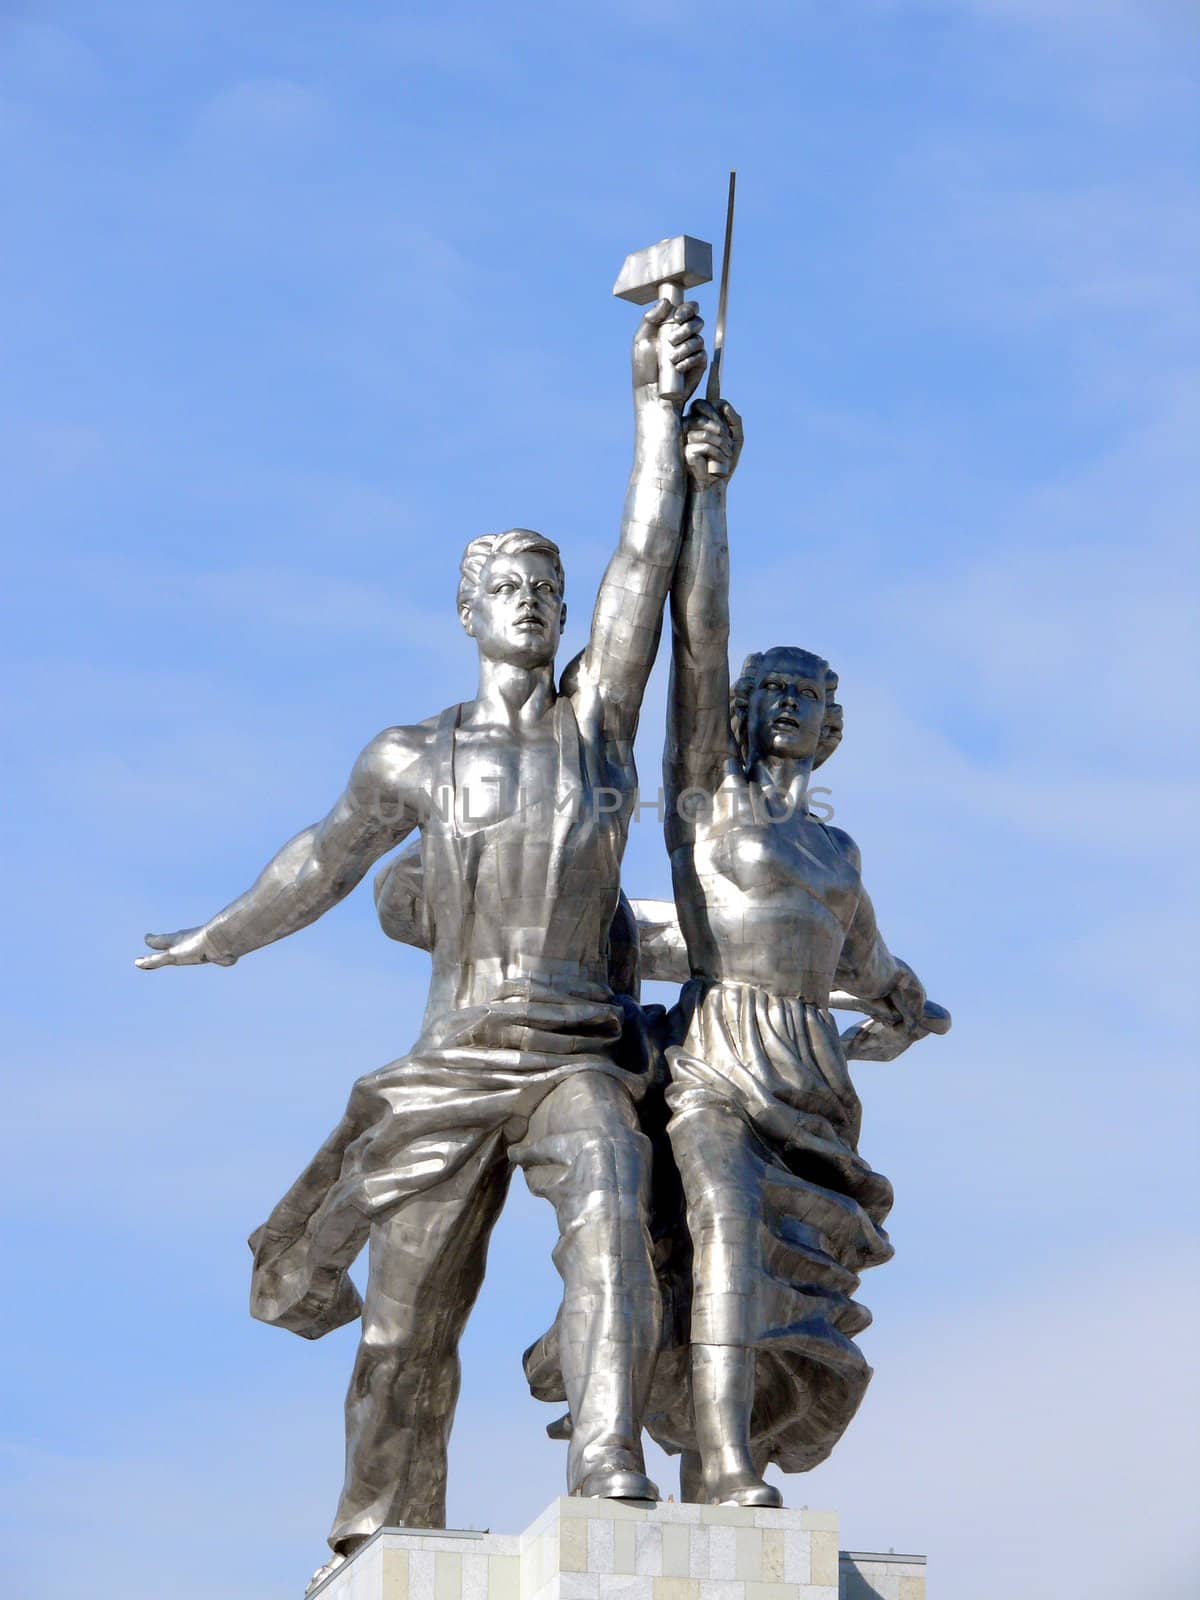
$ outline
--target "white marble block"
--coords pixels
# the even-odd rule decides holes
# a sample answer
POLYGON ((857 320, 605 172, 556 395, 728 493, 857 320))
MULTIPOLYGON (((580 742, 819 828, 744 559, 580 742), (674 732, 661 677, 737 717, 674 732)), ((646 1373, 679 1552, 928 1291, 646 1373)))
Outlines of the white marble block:
POLYGON ((840 1600, 863 1600, 876 1593, 888 1600, 924 1600, 924 1558, 842 1554, 839 1562, 837 1515, 831 1512, 717 1507, 662 1503, 653 1506, 609 1500, 564 1497, 554 1502, 521 1536, 446 1530, 386 1529, 377 1534, 315 1592, 323 1600, 840 1600))
POLYGON ((921 1555, 911 1555, 842 1551, 839 1558, 839 1600, 926 1600, 925 1570, 926 1558, 921 1555))

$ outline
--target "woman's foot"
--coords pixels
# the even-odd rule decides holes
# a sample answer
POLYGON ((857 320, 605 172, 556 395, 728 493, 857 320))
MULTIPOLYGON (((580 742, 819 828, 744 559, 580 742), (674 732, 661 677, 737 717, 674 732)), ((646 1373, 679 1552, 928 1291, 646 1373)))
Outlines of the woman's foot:
POLYGON ((709 1490, 710 1504, 781 1508, 783 1504, 781 1492, 751 1471, 743 1470, 719 1477, 712 1484, 709 1490))
MULTIPOLYGON (((757 1471, 750 1439, 755 1387, 755 1356, 752 1348, 743 1344, 715 1345, 696 1343, 691 1348, 692 1399, 699 1458, 702 1465, 702 1498, 708 1503, 780 1508, 783 1500, 778 1490, 764 1482, 757 1471)), ((694 1454, 682 1464, 690 1480, 695 1472, 694 1454)))

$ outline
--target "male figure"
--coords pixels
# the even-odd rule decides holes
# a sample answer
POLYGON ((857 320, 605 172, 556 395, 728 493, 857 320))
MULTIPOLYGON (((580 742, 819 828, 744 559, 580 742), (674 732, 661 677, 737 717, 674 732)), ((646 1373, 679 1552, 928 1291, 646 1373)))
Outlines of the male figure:
POLYGON ((679 545, 685 488, 679 404, 658 395, 660 348, 693 390, 705 361, 695 305, 660 302, 646 313, 634 341, 635 454, 618 547, 599 589, 589 642, 569 693, 556 690, 553 667, 565 613, 558 548, 528 529, 474 540, 463 556, 458 614, 480 650, 479 695, 421 724, 387 729, 364 749, 334 810, 283 848, 248 892, 200 928, 149 938, 141 966, 225 963, 309 924, 348 893, 383 854, 419 827, 432 979, 422 1032, 411 1055, 356 1084, 342 1122, 256 1235, 253 1312, 311 1338, 359 1314, 347 1269, 369 1235, 370 1265, 362 1338, 347 1400, 347 1472, 324 1575, 382 1525, 443 1526, 447 1442, 459 1385, 458 1340, 482 1280, 488 1240, 515 1164, 556 1209, 561 1236, 554 1257, 564 1281, 562 1366, 575 1426, 567 1470, 572 1494, 657 1499, 644 1470, 639 1433, 659 1337, 659 1305, 646 1228, 649 1152, 635 1113, 645 1076, 620 1050, 622 1014, 608 986, 606 948, 636 784, 632 745, 679 545))

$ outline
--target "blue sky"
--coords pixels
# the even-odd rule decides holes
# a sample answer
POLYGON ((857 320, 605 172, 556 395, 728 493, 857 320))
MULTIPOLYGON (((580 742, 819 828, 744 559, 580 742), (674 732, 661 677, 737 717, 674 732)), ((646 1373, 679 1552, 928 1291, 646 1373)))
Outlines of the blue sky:
MULTIPOLYGON (((788 1488, 789 1501, 838 1509, 846 1546, 927 1550, 942 1595, 1181 1599, 1195 1581, 1186 1415, 1195 1413, 1195 863, 1198 342, 1197 23, 1190 6, 1143 0, 768 0, 742 8, 694 3, 182 6, 9 6, 0 25, 0 158, 8 236, 0 271, 5 351, 0 427, 6 517, 5 738, 18 788, 4 834, 10 903, 4 1211, 10 1296, 3 1357, 3 1565, 16 1598, 284 1600, 317 1564, 340 1478, 340 1410, 353 1332, 310 1345, 249 1320, 245 1240, 336 1118, 352 1079, 408 1047, 422 1007, 426 960, 383 939, 363 890, 307 932, 224 971, 135 972, 141 933, 198 922, 247 884, 276 845, 330 804, 366 739, 472 692, 473 652, 452 615, 457 556, 469 536, 521 522, 550 531, 565 549, 572 654, 616 533, 629 446, 626 352, 634 314, 608 294, 624 253, 677 230, 719 238, 726 169, 739 167, 739 221, 726 376, 749 438, 732 501, 734 652, 791 640, 827 654, 841 674, 847 739, 823 776, 856 839, 886 935, 955 1014, 955 1031, 888 1066, 860 1067, 865 1155, 896 1183, 895 1260, 864 1283, 876 1384, 835 1458, 788 1488)), ((452 1459, 451 1522, 518 1531, 560 1490, 563 1459, 523 1389, 518 1356, 556 1303, 549 1214, 515 1188, 464 1349, 466 1376, 452 1459)), ((628 888, 668 892, 661 838, 648 818, 627 853, 628 888)), ((638 747, 644 779, 657 783, 664 686, 656 675, 638 747)))

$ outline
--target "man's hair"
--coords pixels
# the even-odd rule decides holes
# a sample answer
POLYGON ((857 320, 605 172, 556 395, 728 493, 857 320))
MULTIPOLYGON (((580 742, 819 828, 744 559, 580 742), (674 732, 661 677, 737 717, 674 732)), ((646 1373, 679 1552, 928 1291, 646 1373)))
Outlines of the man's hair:
POLYGON ((560 591, 565 590, 565 578, 559 548, 552 540, 530 529, 514 528, 501 533, 482 535, 470 541, 463 552, 460 564, 460 577, 456 603, 459 610, 474 599, 485 567, 493 556, 507 554, 540 553, 553 558, 560 591))
POLYGON ((843 710, 835 698, 839 681, 838 676, 825 659, 800 647, 777 646, 765 651, 752 653, 746 657, 740 674, 731 691, 731 720, 733 732, 745 765, 749 766, 749 699, 757 685, 766 658, 782 654, 801 658, 818 681, 825 681, 825 715, 813 764, 814 770, 826 761, 841 741, 843 728, 843 710))

